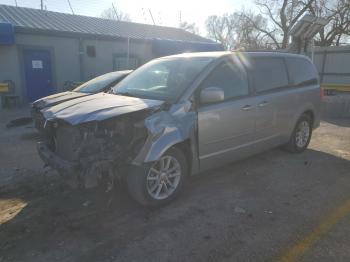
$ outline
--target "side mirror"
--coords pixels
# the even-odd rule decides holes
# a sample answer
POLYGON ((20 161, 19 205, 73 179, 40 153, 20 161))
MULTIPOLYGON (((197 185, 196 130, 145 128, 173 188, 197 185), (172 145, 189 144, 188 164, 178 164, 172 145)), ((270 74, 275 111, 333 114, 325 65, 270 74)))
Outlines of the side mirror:
POLYGON ((200 91, 200 102, 201 104, 205 104, 219 102, 224 100, 224 92, 221 88, 217 87, 208 87, 200 91))

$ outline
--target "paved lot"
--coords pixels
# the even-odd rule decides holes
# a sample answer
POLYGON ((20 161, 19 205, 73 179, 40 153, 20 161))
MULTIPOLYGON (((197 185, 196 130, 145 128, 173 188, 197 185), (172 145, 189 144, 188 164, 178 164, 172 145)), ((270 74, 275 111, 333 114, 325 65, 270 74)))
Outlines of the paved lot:
MULTIPOLYGON (((35 140, 39 138, 30 126, 7 129, 0 123, 0 261, 195 261, 350 261, 350 255, 350 145, 350 119, 324 121, 314 135, 309 149, 302 154, 296 155, 276 149, 192 178, 183 195, 169 206, 153 211, 142 209, 130 199, 122 185, 112 200, 95 194, 73 191, 63 185, 55 173, 49 172, 45 175, 35 151, 35 140)), ((11 116, 1 117, 3 122, 11 116)))

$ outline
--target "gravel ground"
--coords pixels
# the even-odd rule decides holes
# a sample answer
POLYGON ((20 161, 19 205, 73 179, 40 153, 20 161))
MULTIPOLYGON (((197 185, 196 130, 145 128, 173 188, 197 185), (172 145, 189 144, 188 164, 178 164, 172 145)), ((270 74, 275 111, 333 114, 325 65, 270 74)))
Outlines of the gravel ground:
MULTIPOLYGON (((275 149, 191 178, 183 194, 168 206, 155 210, 145 210, 132 201, 121 184, 113 198, 100 196, 92 192, 81 192, 72 190, 63 185, 57 174, 43 171, 42 164, 35 151, 35 142, 38 138, 34 129, 29 126, 7 129, 1 124, 0 133, 0 261, 202 261, 350 261, 349 238, 350 209, 346 203, 350 198, 350 119, 323 121, 321 127, 314 132, 309 149, 301 154, 292 154, 275 149)), ((6 124, 6 117, 2 117, 2 122, 6 124)))

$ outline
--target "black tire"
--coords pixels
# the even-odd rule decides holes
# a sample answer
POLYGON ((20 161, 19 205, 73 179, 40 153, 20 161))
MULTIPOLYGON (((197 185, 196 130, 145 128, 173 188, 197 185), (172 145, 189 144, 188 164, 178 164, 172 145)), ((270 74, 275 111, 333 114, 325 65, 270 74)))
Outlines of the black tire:
POLYGON ((152 197, 148 191, 147 186, 147 177, 150 170, 157 162, 151 163, 146 163, 139 167, 132 166, 129 175, 128 173, 127 179, 128 191, 132 198, 140 204, 146 207, 158 207, 167 204, 176 198, 182 190, 186 182, 188 174, 188 166, 187 161, 183 152, 179 148, 173 147, 164 153, 162 157, 166 156, 170 156, 174 158, 178 161, 181 171, 180 175, 180 179, 176 188, 167 198, 163 199, 156 199, 152 197))
POLYGON ((307 114, 303 114, 298 120, 291 135, 289 142, 285 145, 285 149, 290 152, 295 153, 301 153, 301 152, 305 151, 308 146, 311 139, 312 133, 312 125, 313 125, 311 117, 307 114), (302 123, 304 122, 308 123, 309 127, 309 132, 308 138, 305 144, 302 145, 304 146, 298 146, 297 139, 297 133, 299 130, 301 123, 302 123))

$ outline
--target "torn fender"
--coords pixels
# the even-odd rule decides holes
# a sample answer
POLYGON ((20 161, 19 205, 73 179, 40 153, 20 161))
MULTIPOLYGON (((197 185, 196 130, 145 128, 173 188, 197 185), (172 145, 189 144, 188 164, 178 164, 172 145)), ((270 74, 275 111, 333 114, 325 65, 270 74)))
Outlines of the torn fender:
POLYGON ((145 125, 148 130, 149 135, 144 145, 132 163, 138 165, 147 162, 157 161, 166 151, 174 145, 189 139, 192 144, 196 125, 196 114, 194 111, 190 111, 191 104, 188 102, 181 104, 173 105, 169 111, 160 111, 145 119, 145 125))

